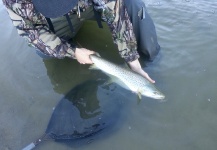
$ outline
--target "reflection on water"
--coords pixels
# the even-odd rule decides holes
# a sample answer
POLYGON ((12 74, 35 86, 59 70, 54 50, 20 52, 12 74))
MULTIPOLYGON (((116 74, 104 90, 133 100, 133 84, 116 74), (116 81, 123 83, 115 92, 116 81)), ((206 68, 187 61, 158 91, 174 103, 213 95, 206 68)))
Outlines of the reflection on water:
POLYGON ((82 66, 78 63, 69 59, 60 59, 62 60, 54 59, 47 59, 43 61, 45 68, 46 66, 47 74, 53 86, 54 91, 60 94, 64 94, 65 93, 74 86, 85 80, 89 78, 90 80, 90 71, 88 70, 88 66, 82 66))
MULTIPOLYGON (((44 135, 39 139, 34 142, 37 147, 40 143, 49 139, 55 140, 57 142, 65 143, 71 147, 75 147, 82 146, 87 144, 91 141, 95 140, 97 135, 102 132, 106 130, 107 134, 113 132, 111 127, 115 125, 118 122, 123 103, 122 99, 126 97, 114 91, 114 87, 105 85, 106 80, 102 81, 96 80, 89 80, 77 86, 69 91, 58 103, 53 112, 44 135)), ((100 139, 104 138, 101 134, 100 139)))
MULTIPOLYGON (((102 140, 97 140, 87 146, 77 148, 82 150, 101 149, 123 149, 127 150, 134 149, 149 149, 156 150, 161 149, 194 150, 215 150, 217 146, 216 142, 217 136, 216 132, 217 128, 216 109, 217 105, 216 96, 217 70, 215 64, 217 64, 216 53, 217 45, 215 44, 217 40, 217 3, 213 1, 208 2, 204 0, 173 0, 169 1, 149 0, 145 0, 147 3, 147 8, 155 23, 159 40, 162 50, 156 59, 152 62, 148 62, 141 61, 145 69, 156 82, 156 85, 166 96, 168 102, 160 103, 148 98, 144 98, 138 106, 135 94, 125 91, 120 88, 114 90, 125 97, 123 100, 129 100, 131 106, 127 109, 119 109, 123 115, 118 120, 124 124, 121 124, 118 130, 102 140)), ((69 59, 57 60, 43 60, 36 55, 16 33, 1 3, 0 8, 0 20, 1 44, 0 59, 1 67, 0 82, 1 86, 0 93, 1 102, 0 111, 0 149, 20 149, 29 141, 33 141, 42 135, 48 123, 53 108, 62 97, 65 94, 72 88, 81 83, 89 79, 96 78, 105 78, 97 71, 93 72, 88 70, 88 66, 84 66, 80 65, 75 61, 69 59)), ((77 36, 77 40, 82 46, 98 51, 102 56, 116 63, 121 63, 123 62, 119 57, 110 37, 108 30, 98 30, 98 29, 88 30, 84 27, 77 36), (107 35, 105 39, 100 35, 107 35), (97 30, 98 35, 94 35, 95 31, 97 30)), ((37 149, 60 149, 65 150, 70 148, 65 145, 59 144, 54 142, 47 142, 37 149)), ((91 22, 87 22, 84 26, 90 27, 95 24, 91 22)))

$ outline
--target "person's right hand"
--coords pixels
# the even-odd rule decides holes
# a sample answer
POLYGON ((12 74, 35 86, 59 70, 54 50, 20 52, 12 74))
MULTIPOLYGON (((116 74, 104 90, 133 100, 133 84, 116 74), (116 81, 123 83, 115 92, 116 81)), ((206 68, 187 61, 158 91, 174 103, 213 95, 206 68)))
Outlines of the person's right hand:
POLYGON ((131 62, 128 62, 129 65, 132 70, 138 73, 147 79, 152 83, 156 83, 155 82, 142 68, 139 61, 138 60, 138 59, 135 60, 131 62))
POLYGON ((92 64, 93 63, 90 58, 89 55, 93 54, 96 52, 87 49, 85 48, 76 48, 75 52, 75 56, 77 60, 80 64, 92 64))

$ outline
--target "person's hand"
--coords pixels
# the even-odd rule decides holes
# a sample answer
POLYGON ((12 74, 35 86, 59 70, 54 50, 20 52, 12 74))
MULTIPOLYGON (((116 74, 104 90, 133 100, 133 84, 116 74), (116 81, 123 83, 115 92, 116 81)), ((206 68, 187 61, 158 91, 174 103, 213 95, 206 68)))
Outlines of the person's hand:
POLYGON ((90 58, 89 55, 93 54, 96 52, 87 49, 85 48, 76 48, 75 52, 75 56, 77 60, 80 64, 92 64, 93 63, 90 58))
POLYGON ((155 83, 155 81, 149 77, 149 75, 142 69, 140 64, 138 60, 138 59, 135 60, 131 62, 128 62, 129 65, 132 70, 138 73, 150 81, 151 83, 155 83))

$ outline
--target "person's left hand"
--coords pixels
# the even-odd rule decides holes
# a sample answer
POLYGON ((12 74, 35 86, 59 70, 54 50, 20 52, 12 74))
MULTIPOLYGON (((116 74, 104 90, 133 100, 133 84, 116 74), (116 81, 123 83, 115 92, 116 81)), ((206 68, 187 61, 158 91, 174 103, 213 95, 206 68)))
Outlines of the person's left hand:
POLYGON ((149 75, 142 69, 139 61, 138 60, 138 59, 135 60, 131 62, 128 62, 129 65, 132 70, 138 73, 147 79, 152 83, 155 83, 155 81, 149 77, 149 75))

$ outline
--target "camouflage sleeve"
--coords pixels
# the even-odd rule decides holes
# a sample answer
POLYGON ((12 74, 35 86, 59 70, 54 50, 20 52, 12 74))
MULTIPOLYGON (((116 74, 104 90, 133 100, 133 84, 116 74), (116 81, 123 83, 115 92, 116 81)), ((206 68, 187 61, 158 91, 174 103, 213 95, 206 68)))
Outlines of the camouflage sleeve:
POLYGON ((123 0, 96 0, 92 0, 95 4, 95 9, 96 9, 102 12, 102 19, 107 22, 108 25, 112 33, 112 35, 114 42, 117 46, 119 51, 120 56, 125 59, 126 62, 130 62, 135 60, 139 58, 139 55, 137 49, 137 43, 133 29, 133 27, 125 7, 124 4, 123 0))
POLYGON ((72 58, 76 58, 74 56, 74 48, 68 43, 62 39, 58 37, 50 31, 45 18, 39 13, 36 12, 31 1, 32 0, 3 0, 3 3, 6 7, 9 15, 12 21, 14 26, 17 28, 18 34, 26 39, 30 45, 36 48, 46 55, 53 57, 60 58, 68 57, 72 58))

